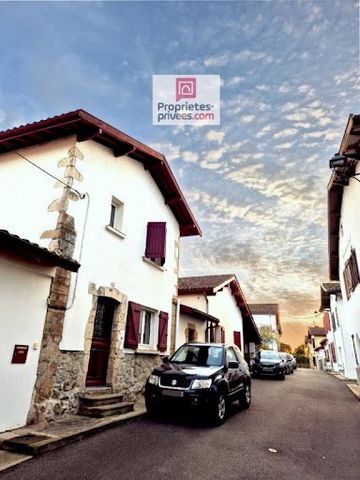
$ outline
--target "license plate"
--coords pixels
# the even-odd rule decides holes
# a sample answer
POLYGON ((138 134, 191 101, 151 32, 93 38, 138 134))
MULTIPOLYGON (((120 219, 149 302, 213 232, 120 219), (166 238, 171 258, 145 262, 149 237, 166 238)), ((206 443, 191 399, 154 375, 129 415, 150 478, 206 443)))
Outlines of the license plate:
POLYGON ((266 371, 271 371, 274 369, 271 367, 263 367, 263 370, 266 371))
POLYGON ((162 393, 164 396, 175 397, 182 397, 184 396, 184 392, 180 390, 163 390, 162 393))

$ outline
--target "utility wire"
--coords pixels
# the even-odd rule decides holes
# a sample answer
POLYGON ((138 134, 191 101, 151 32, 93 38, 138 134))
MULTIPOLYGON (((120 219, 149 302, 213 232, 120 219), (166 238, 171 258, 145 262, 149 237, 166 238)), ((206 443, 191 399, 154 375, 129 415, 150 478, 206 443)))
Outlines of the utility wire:
POLYGON ((82 200, 84 198, 84 194, 82 194, 77 190, 71 186, 68 185, 63 181, 49 172, 44 169, 32 161, 22 154, 15 150, 13 152, 26 161, 41 171, 54 179, 62 184, 67 188, 74 191, 82 200))

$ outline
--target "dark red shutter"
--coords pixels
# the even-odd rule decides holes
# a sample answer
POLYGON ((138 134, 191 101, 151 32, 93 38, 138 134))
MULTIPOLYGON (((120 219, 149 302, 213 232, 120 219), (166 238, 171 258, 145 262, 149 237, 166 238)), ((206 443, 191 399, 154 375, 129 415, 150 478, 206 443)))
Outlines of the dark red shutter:
POLYGON ((331 343, 330 344, 331 350, 333 362, 335 363, 337 362, 336 355, 335 347, 333 342, 331 343))
POLYGON ((210 330, 210 343, 214 343, 215 341, 215 329, 216 329, 215 325, 211 325, 210 330))
POLYGON ((238 346, 241 351, 241 332, 237 331, 234 331, 233 333, 234 343, 237 347, 238 346))
POLYGON ((160 352, 162 352, 166 351, 167 347, 168 324, 168 313, 164 312, 160 312, 159 315, 159 320, 158 339, 158 343, 157 347, 160 352))
POLYGON ((222 326, 221 329, 221 343, 225 343, 225 330, 222 326))
POLYGON ((149 222, 147 226, 147 235, 146 244, 145 257, 150 258, 161 258, 165 259, 166 241, 166 222, 149 222))
POLYGON ((137 349, 138 345, 138 340, 140 324, 141 310, 141 306, 133 302, 128 302, 128 310, 126 328, 125 342, 124 344, 125 348, 137 349))

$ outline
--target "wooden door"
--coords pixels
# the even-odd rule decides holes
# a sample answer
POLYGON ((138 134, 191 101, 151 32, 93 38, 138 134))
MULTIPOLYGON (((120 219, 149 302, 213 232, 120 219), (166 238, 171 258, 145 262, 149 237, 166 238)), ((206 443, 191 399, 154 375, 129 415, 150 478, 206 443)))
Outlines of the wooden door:
POLYGON ((86 386, 106 386, 106 378, 108 361, 111 343, 111 333, 114 314, 117 303, 115 300, 105 297, 98 297, 98 301, 97 306, 94 324, 94 329, 87 375, 86 382, 86 386))

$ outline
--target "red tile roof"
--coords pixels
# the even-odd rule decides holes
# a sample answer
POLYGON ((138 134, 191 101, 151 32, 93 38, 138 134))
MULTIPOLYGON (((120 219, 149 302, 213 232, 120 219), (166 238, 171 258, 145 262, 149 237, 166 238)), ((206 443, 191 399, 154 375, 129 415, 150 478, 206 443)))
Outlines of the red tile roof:
POLYGON ((225 283, 226 284, 236 277, 234 274, 224 274, 222 275, 215 275, 201 276, 185 277, 179 278, 179 285, 178 283, 179 294, 184 293, 193 293, 205 291, 209 293, 214 293, 214 289, 218 288, 225 283))
POLYGON ((180 313, 188 315, 203 321, 207 321, 218 324, 219 323, 219 319, 208 314, 193 307, 180 303, 180 313))
POLYGON ((319 327, 315 326, 316 327, 309 327, 308 330, 308 336, 326 336, 326 331, 323 327, 319 327))
POLYGON ((0 230, 0 253, 20 255, 20 257, 40 265, 49 266, 55 266, 63 268, 70 271, 75 272, 79 269, 80 265, 77 261, 61 256, 42 247, 35 243, 33 243, 26 239, 21 238, 18 236, 10 233, 6 230, 0 230))
POLYGON ((61 138, 74 134, 79 142, 91 139, 111 149, 116 157, 126 155, 142 163, 144 167, 150 173, 162 194, 166 203, 172 211, 180 226, 180 236, 201 235, 201 231, 171 170, 165 156, 83 110, 79 109, 74 111, 0 132, 0 154, 61 138))

